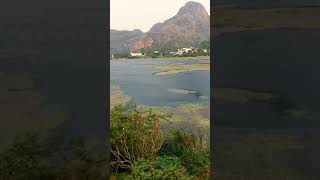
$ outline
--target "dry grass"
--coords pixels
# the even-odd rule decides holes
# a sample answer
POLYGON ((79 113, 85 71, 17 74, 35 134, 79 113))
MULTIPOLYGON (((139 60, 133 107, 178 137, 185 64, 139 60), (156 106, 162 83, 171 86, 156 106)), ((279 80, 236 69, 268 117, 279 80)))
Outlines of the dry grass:
MULTIPOLYGON (((197 134, 200 133, 205 134, 206 137, 209 137, 210 121, 210 105, 204 105, 193 103, 189 103, 187 104, 182 104, 175 107, 171 106, 138 106, 141 108, 146 110, 152 108, 156 112, 163 115, 171 115, 170 122, 166 121, 162 121, 162 126, 167 133, 171 128, 176 128, 189 130, 197 134)), ((117 104, 122 104, 127 102, 132 98, 123 94, 123 92, 119 86, 113 86, 113 90, 118 92, 116 93, 111 93, 111 103, 113 107, 117 104), (118 97, 112 97, 116 95, 118 97)))
POLYGON ((191 94, 195 94, 198 92, 196 91, 185 89, 168 89, 168 92, 172 93, 181 94, 185 94, 186 95, 191 94))
POLYGON ((172 64, 172 65, 154 66, 150 67, 157 70, 161 70, 158 72, 154 73, 154 75, 159 75, 157 76, 166 75, 173 75, 179 73, 195 71, 209 71, 210 69, 210 64, 172 64))
POLYGON ((170 121, 163 121, 162 124, 165 133, 166 133, 170 132, 173 128, 176 129, 182 129, 185 131, 189 131, 195 134, 199 135, 203 135, 206 140, 209 140, 210 120, 210 106, 208 105, 204 105, 193 103, 190 103, 186 104, 182 104, 178 106, 172 107, 174 106, 143 106, 143 108, 151 108, 156 112, 162 114, 171 115, 170 121))
POLYGON ((128 102, 129 100, 130 102, 131 97, 127 96, 121 89, 120 86, 116 85, 110 83, 110 109, 111 109, 117 104, 124 104, 128 102))

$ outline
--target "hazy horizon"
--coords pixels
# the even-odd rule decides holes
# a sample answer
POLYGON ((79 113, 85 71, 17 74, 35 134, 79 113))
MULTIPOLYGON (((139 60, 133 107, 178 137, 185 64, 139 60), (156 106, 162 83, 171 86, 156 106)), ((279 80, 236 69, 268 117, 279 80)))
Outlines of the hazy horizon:
MULTIPOLYGON (((172 17, 177 14, 178 10, 188 2, 191 1, 189 0, 137 0, 133 1, 123 0, 110 0, 110 28, 117 30, 130 30, 139 29, 143 31, 143 32, 147 32, 155 23, 162 22, 172 17), (123 13, 128 12, 130 13, 123 13)), ((201 3, 205 7, 207 12, 210 14, 210 0, 192 0, 193 1, 201 3)))

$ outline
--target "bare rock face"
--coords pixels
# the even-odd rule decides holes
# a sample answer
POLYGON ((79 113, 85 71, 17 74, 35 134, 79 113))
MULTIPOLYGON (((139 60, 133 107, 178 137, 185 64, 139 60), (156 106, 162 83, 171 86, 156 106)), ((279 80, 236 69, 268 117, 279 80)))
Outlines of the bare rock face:
POLYGON ((133 41, 130 45, 130 49, 134 51, 138 50, 142 48, 151 47, 154 41, 152 38, 147 35, 143 35, 142 37, 137 40, 133 41))
POLYGON ((166 47, 178 48, 180 47, 193 46, 198 44, 202 41, 209 41, 210 37, 210 18, 206 10, 202 4, 196 2, 190 1, 185 4, 178 12, 175 16, 167 20, 162 23, 157 23, 146 33, 142 35, 138 33, 139 35, 121 42, 121 47, 125 47, 129 51, 135 51, 139 50, 143 48, 158 48, 160 49, 166 47))
POLYGON ((132 31, 124 31, 112 30, 111 28, 110 33, 110 50, 111 54, 126 54, 130 51, 130 47, 129 46, 131 41, 132 41, 144 35, 142 31, 137 29, 132 31))

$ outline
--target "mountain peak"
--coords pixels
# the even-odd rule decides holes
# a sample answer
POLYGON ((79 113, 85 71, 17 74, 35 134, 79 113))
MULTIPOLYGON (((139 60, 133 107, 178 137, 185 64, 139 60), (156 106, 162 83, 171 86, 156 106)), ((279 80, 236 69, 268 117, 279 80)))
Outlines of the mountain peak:
POLYGON ((187 2, 183 7, 181 7, 177 15, 181 15, 188 14, 197 16, 199 15, 203 16, 204 15, 208 15, 208 14, 205 8, 201 3, 192 1, 187 2))
POLYGON ((139 29, 136 29, 132 30, 132 32, 140 33, 144 33, 139 29))
POLYGON ((184 5, 187 6, 203 6, 201 3, 193 1, 189 1, 184 5))
MULTIPOLYGON (((125 47, 129 51, 137 51, 143 48, 146 49, 150 48, 172 50, 183 47, 197 46, 200 42, 205 41, 209 41, 210 35, 210 20, 209 15, 204 7, 201 3, 190 1, 180 8, 179 12, 174 16, 168 19, 161 23, 157 23, 153 25, 151 29, 147 32, 142 34, 140 33, 133 33, 133 35, 126 35, 127 39, 122 41, 124 43, 118 43, 120 48, 125 47)), ((113 48, 116 49, 117 47, 113 48)))

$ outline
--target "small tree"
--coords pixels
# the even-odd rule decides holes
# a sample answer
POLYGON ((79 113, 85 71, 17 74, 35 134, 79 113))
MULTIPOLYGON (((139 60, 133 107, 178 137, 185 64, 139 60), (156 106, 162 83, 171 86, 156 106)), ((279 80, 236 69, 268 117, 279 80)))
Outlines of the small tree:
POLYGON ((141 111, 134 107, 126 107, 122 105, 117 105, 111 110, 110 117, 110 125, 111 133, 110 137, 111 153, 111 165, 113 169, 117 172, 119 168, 122 169, 131 169, 133 165, 133 162, 139 158, 142 158, 153 161, 156 157, 160 149, 163 142, 163 134, 160 127, 160 121, 166 117, 155 113, 151 109, 146 111, 141 111))

